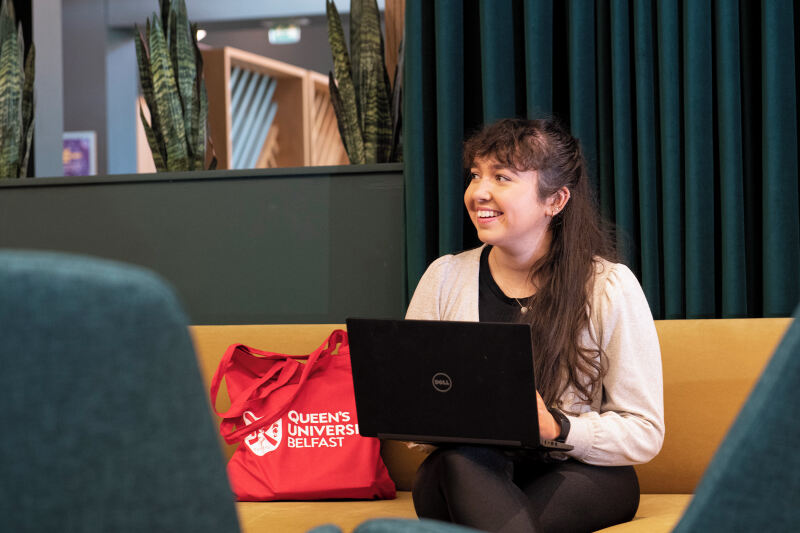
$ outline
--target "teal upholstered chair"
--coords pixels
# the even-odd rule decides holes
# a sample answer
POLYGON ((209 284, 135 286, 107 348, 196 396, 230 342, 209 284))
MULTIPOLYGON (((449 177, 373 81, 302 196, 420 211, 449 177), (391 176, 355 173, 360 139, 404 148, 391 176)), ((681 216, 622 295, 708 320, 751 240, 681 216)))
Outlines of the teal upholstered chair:
POLYGON ((183 313, 171 289, 151 273, 138 268, 86 258, 45 253, 0 251, 0 394, 4 400, 0 415, 0 526, 4 531, 203 532, 238 532, 235 509, 183 313))
POLYGON ((798 409, 800 393, 800 307, 797 308, 792 323, 720 447, 714 456, 697 489, 689 507, 674 532, 762 532, 797 531, 800 526, 800 413, 798 409))

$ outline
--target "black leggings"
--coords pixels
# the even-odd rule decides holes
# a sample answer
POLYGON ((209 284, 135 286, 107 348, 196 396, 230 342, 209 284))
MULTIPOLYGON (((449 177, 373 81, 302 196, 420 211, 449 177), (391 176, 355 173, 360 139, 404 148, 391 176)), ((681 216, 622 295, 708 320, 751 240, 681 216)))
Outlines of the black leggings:
POLYGON ((631 520, 635 515, 639 502, 639 484, 632 466, 613 467, 595 466, 572 460, 545 463, 536 457, 520 455, 513 456, 495 448, 468 446, 439 448, 427 458, 418 471, 413 491, 415 509, 419 517, 451 522, 491 532, 573 532, 592 531, 631 520))

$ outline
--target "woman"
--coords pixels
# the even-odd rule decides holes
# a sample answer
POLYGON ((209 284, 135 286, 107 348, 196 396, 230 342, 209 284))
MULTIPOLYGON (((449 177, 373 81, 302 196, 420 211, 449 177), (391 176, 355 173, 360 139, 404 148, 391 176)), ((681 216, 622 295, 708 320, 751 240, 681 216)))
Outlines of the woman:
POLYGON ((485 128, 465 143, 464 161, 471 174, 463 200, 483 247, 437 259, 424 274, 411 301, 406 319, 525 322, 531 325, 541 437, 563 441, 575 447, 567 453, 529 454, 509 453, 495 448, 467 446, 441 448, 433 452, 419 468, 413 494, 418 516, 449 521, 489 531, 591 531, 633 519, 638 506, 639 486, 632 464, 647 462, 657 454, 664 440, 663 399, 660 353, 652 316, 638 281, 627 267, 614 261, 614 246, 594 203, 579 142, 553 120, 505 119, 485 128))

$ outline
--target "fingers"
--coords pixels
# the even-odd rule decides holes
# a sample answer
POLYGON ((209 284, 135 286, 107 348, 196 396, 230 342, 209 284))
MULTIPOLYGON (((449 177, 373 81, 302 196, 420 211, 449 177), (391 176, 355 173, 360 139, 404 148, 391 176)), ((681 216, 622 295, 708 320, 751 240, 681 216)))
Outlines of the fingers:
POLYGON ((557 423, 547 407, 543 399, 537 390, 536 392, 538 417, 540 436, 546 439, 553 439, 558 436, 560 429, 557 423))

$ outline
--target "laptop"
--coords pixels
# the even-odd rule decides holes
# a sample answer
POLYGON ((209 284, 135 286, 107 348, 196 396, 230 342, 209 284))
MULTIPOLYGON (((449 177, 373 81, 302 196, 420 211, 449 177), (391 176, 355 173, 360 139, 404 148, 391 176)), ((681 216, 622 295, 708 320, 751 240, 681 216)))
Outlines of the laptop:
POLYGON ((540 439, 538 423, 530 329, 526 324, 348 318, 347 324, 360 435, 435 444, 455 443, 533 449, 570 450, 573 446, 552 440, 540 439))

